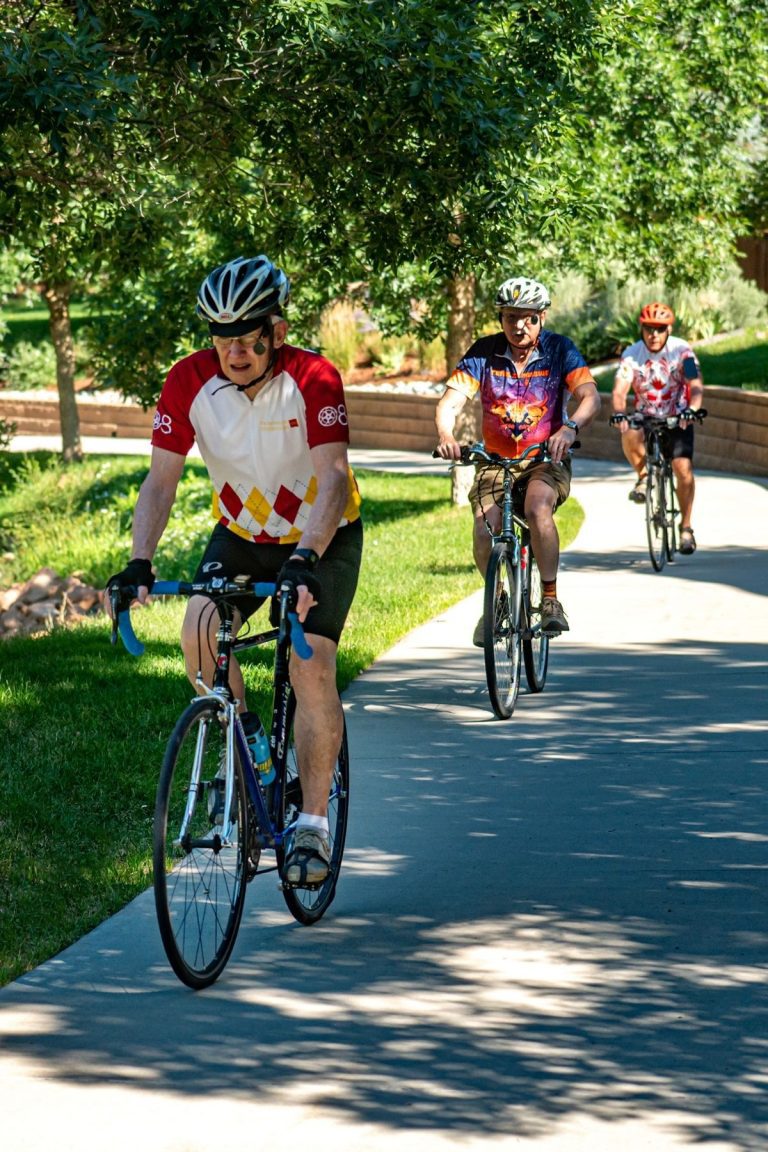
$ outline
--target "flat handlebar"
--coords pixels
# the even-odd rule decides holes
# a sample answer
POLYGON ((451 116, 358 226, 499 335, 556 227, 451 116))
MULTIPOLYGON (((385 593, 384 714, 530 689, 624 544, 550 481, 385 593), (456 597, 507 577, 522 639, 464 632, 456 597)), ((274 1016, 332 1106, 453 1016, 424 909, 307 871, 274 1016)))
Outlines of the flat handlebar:
MULTIPOLYGON (((220 598, 230 595, 249 595, 265 599, 274 597, 278 590, 276 583, 232 581, 216 578, 212 580, 199 582, 177 581, 155 581, 151 595, 182 596, 188 597, 198 594, 220 598)), ((111 585, 110 592, 113 614, 112 643, 115 645, 118 633, 128 653, 137 657, 142 655, 145 649, 143 643, 136 637, 131 621, 130 608, 120 608, 120 604, 136 598, 137 589, 120 589, 115 585, 111 585)), ((313 654, 313 650, 307 642, 303 627, 295 611, 285 608, 286 600, 281 599, 281 628, 287 620, 292 647, 302 659, 309 659, 313 654)))
POLYGON ((678 427, 681 420, 695 421, 701 424, 707 415, 707 409, 689 409, 682 412, 667 416, 658 416, 636 412, 629 415, 625 413, 614 413, 610 418, 609 423, 614 426, 626 421, 631 428, 638 429, 649 426, 665 427, 671 429, 678 427))
MULTIPOLYGON (((495 453, 488 453, 483 444, 479 442, 471 445, 460 445, 461 454, 459 460, 446 460, 448 464, 468 465, 480 461, 492 464, 513 466, 529 459, 533 462, 550 462, 551 458, 548 450, 548 441, 531 445, 521 453, 519 457, 507 458, 495 453)), ((580 447, 580 441, 576 440, 568 450, 568 455, 575 449, 580 447)), ((442 458, 436 448, 432 453, 432 458, 442 458)))

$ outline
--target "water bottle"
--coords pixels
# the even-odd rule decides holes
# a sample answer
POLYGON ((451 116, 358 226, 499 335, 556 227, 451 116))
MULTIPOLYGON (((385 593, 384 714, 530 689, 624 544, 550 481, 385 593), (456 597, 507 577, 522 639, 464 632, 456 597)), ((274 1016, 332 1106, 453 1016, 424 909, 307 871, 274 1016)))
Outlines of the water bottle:
POLYGON ((275 772, 271 757, 269 741, 260 718, 256 714, 246 713, 241 718, 245 732, 249 749, 253 760, 259 773, 259 778, 262 785, 267 787, 275 778, 275 772))

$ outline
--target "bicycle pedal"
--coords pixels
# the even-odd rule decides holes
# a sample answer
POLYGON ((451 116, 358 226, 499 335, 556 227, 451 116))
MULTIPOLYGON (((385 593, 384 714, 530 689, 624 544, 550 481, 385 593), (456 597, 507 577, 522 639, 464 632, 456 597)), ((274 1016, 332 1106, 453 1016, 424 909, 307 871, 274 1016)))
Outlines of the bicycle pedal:
POLYGON ((326 876, 323 881, 312 883, 291 883, 287 881, 281 881, 278 885, 278 889, 282 891, 294 891, 298 890, 315 892, 320 890, 329 878, 326 876))

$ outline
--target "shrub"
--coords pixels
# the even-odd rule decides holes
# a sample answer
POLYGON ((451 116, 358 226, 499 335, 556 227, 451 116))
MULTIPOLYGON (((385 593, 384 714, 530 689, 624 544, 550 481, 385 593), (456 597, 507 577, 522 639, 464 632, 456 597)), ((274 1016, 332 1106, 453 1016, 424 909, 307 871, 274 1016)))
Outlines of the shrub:
POLYGON ((0 417, 0 451, 7 450, 10 446, 11 441, 15 434, 17 426, 15 423, 10 423, 0 417))
POLYGON ((33 344, 27 341, 20 341, 11 350, 8 356, 6 378, 8 386, 13 389, 22 391, 45 388, 56 388, 56 369, 54 349, 50 343, 33 344))
POLYGON ((446 369, 446 346, 444 337, 437 337, 428 343, 420 343, 418 349, 419 364, 423 370, 436 373, 444 373, 446 369))
POLYGON ((638 315, 643 304, 653 300, 663 300, 672 307, 676 315, 674 333, 688 340, 704 340, 718 333, 765 324, 768 317, 768 295, 743 277, 735 264, 715 278, 711 284, 695 288, 666 288, 663 281, 647 281, 625 276, 617 269, 611 270, 601 284, 591 286, 584 275, 568 272, 552 286, 553 304, 549 319, 553 328, 571 338, 591 363, 615 356, 639 338, 638 315))
POLYGON ((323 311, 319 327, 318 336, 321 350, 341 372, 354 368, 358 360, 363 342, 361 327, 361 313, 349 301, 338 300, 323 311))

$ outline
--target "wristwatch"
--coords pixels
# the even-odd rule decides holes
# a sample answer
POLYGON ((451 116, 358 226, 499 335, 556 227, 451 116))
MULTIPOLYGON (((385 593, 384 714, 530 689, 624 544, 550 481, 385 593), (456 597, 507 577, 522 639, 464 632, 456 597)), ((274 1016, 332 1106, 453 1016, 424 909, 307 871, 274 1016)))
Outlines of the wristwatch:
POLYGON ((294 549, 291 554, 291 558, 295 557, 299 557, 305 561, 308 569, 313 570, 319 560, 319 556, 317 552, 310 548, 299 547, 294 549))
POLYGON ((572 429, 578 436, 579 430, 579 425, 575 421, 571 419, 563 420, 563 426, 572 429))

